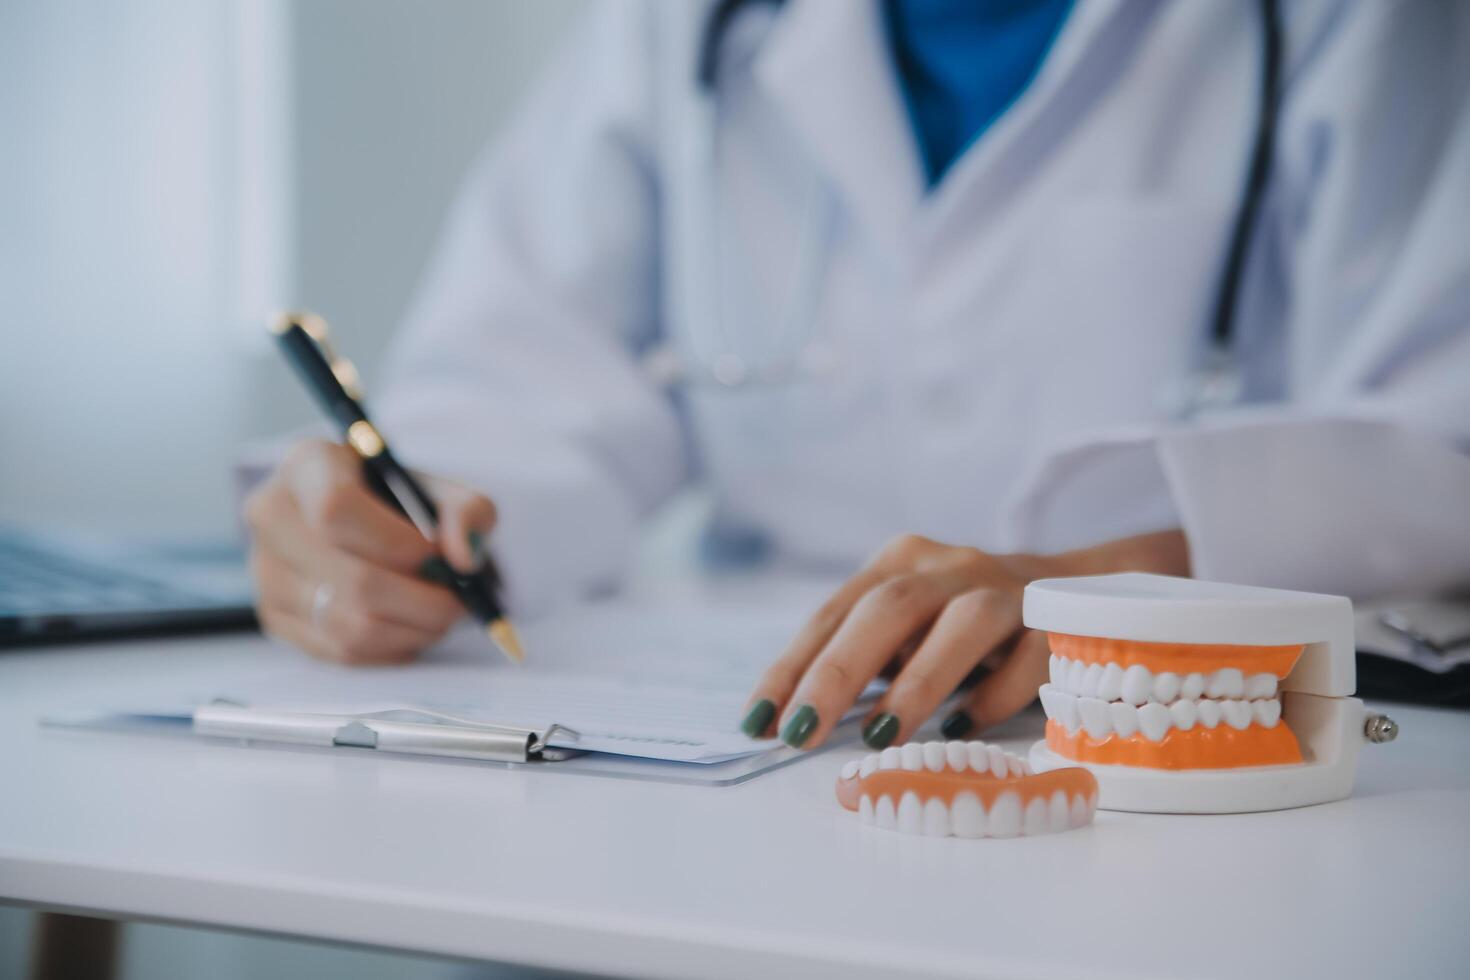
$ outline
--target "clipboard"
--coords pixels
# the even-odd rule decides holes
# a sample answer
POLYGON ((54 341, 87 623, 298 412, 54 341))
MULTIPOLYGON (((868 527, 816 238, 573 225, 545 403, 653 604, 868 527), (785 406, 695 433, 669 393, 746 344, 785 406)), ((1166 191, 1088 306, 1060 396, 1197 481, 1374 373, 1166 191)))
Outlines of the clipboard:
POLYGON ((579 752, 575 749, 558 748, 550 744, 559 734, 577 739, 577 732, 555 723, 540 731, 485 723, 414 707, 361 713, 319 714, 256 708, 223 699, 196 708, 192 716, 193 733, 208 737, 326 747, 354 747, 394 753, 516 763, 563 761, 579 752))
POLYGON ((721 762, 695 763, 640 758, 584 751, 550 743, 575 739, 577 732, 556 723, 540 729, 490 724, 414 707, 354 714, 320 714, 264 709, 220 699, 188 711, 92 711, 53 715, 40 719, 42 727, 62 732, 147 736, 207 742, 258 750, 318 752, 344 750, 398 756, 407 764, 440 764, 570 774, 705 786, 733 786, 832 748, 855 744, 859 735, 855 718, 842 722, 820 749, 801 751, 784 746, 721 762))

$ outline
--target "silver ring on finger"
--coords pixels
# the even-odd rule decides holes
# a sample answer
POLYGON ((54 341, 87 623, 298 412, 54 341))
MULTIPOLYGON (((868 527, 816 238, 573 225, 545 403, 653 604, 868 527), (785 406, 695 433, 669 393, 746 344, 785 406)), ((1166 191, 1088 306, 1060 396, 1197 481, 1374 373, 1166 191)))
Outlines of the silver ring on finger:
POLYGON ((328 582, 324 581, 317 585, 312 595, 310 604, 309 621, 314 628, 323 629, 327 612, 334 598, 334 587, 328 582))

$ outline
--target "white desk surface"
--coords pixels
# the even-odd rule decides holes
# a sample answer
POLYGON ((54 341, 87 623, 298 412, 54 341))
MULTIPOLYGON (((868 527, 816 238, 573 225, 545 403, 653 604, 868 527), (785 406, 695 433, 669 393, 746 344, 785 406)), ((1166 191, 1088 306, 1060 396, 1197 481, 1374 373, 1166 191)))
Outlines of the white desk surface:
MULTIPOLYGON (((409 760, 347 750, 272 750, 37 728, 42 712, 104 701, 166 678, 211 680, 279 667, 290 656, 256 639, 237 637, 0 654, 0 898, 45 907, 245 929, 427 952, 639 977, 1129 977, 1459 977, 1470 958, 1470 713, 1393 707, 1403 735, 1390 746, 1365 746, 1355 798, 1315 808, 1245 816, 1183 817, 1099 813, 1094 827, 1055 836, 1001 841, 918 838, 861 825, 832 798, 836 769, 856 751, 832 751, 732 788, 684 786, 409 760)), ((1040 730, 1039 715, 1011 728, 1018 749, 1040 730)))

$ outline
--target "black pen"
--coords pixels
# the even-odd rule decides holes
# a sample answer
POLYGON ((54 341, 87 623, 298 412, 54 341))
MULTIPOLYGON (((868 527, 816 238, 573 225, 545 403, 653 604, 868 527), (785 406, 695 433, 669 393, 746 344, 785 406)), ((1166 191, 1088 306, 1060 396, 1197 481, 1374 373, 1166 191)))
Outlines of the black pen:
MULTIPOLYGON (((341 430, 345 442, 362 460, 367 481, 383 499, 404 514, 428 540, 435 540, 439 509, 416 478, 397 461, 380 432, 369 420, 359 398, 357 374, 351 362, 334 354, 328 342, 326 323, 320 316, 308 313, 284 313, 269 325, 286 357, 315 399, 341 430)), ((481 569, 468 575, 444 565, 448 571, 441 582, 453 590, 476 620, 484 626, 492 642, 511 660, 522 663, 525 657, 516 631, 505 615, 499 597, 499 576, 488 557, 483 557, 481 569)))

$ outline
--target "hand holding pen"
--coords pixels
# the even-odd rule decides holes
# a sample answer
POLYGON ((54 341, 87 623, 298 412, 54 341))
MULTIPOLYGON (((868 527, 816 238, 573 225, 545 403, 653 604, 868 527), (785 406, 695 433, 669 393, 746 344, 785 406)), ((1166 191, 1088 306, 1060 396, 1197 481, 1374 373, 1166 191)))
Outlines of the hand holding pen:
POLYGON ((272 327, 285 353, 314 396, 343 432, 347 445, 311 440, 296 446, 277 470, 247 500, 246 517, 253 532, 251 571, 256 583, 258 613, 265 630, 323 659, 356 664, 404 662, 440 638, 468 609, 507 656, 520 661, 520 644, 500 605, 498 577, 481 543, 495 523, 495 508, 487 498, 453 481, 411 473, 400 465, 361 405, 351 364, 332 355, 319 317, 285 315, 272 327))

